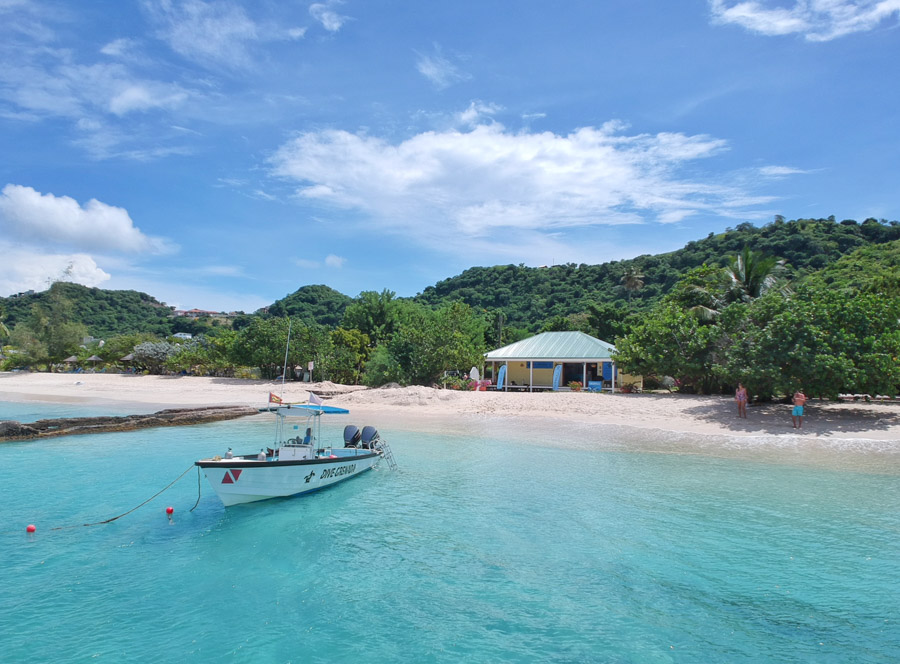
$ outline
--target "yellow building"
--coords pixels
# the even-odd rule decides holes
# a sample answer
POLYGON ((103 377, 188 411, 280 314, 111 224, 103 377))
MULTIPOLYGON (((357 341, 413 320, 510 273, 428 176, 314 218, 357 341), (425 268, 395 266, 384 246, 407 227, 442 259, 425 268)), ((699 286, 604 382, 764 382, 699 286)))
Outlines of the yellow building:
POLYGON ((530 391, 548 389, 566 389, 571 382, 578 382, 586 389, 615 391, 625 385, 633 385, 642 389, 642 378, 623 374, 617 370, 612 357, 616 347, 582 332, 564 332, 545 332, 487 353, 484 360, 492 365, 494 381, 498 388, 504 390, 526 389, 530 391))

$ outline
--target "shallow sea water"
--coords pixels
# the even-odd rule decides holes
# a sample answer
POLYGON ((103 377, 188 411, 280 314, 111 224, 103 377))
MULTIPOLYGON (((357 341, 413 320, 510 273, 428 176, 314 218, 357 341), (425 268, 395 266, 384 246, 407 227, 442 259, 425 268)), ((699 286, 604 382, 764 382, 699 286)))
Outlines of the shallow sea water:
MULTIPOLYGON (((198 477, 192 461, 228 449, 251 452, 272 441, 273 423, 263 416, 208 425, 73 437, 0 445, 0 640, 3 662, 398 662, 894 662, 900 652, 900 467, 894 455, 871 451, 849 471, 769 455, 761 462, 742 454, 723 458, 680 443, 661 454, 612 430, 594 430, 568 442, 551 428, 535 429, 524 444, 496 421, 463 421, 448 434, 383 429, 401 470, 382 468, 310 496, 224 509, 203 477, 197 509, 198 477), (144 501, 188 469, 186 476, 149 504, 108 525, 78 526, 120 514, 144 501), (176 508, 172 525, 164 513, 168 504, 176 508), (38 526, 34 536, 24 533, 28 522, 38 526)), ((322 428, 336 439, 353 418, 339 415, 322 428)), ((0 404, 0 415, 21 412, 23 404, 0 404)))

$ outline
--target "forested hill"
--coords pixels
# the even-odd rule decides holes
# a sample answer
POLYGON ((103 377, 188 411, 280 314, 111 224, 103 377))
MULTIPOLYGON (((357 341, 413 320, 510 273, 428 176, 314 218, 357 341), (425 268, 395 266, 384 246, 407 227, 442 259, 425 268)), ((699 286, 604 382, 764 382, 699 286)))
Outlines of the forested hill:
MULTIPOLYGON (((677 251, 596 265, 570 264, 539 268, 512 265, 470 268, 423 291, 413 299, 430 307, 460 300, 491 317, 503 313, 503 325, 536 332, 557 317, 585 315, 595 305, 607 308, 594 316, 605 319, 613 308, 623 317, 630 311, 647 311, 690 270, 702 264, 720 265, 746 247, 787 261, 793 281, 826 267, 830 269, 814 276, 841 284, 851 282, 863 261, 868 263, 867 273, 883 272, 884 292, 897 292, 896 250, 888 254, 877 248, 900 239, 900 223, 868 219, 861 223, 851 220, 817 219, 777 220, 760 228, 748 223, 688 244, 677 251), (838 259, 860 248, 862 259, 841 263, 838 259)), ((49 291, 9 298, 0 298, 0 320, 10 331, 19 323, 61 308, 47 307, 55 296, 64 305, 66 321, 85 325, 89 334, 99 338, 137 332, 164 336, 177 332, 207 333, 221 322, 183 317, 173 318, 171 309, 148 294, 132 291, 111 291, 58 281, 49 291)), ((288 315, 333 328, 341 324, 351 298, 325 285, 307 285, 273 304, 260 315, 274 317, 288 315)), ((248 325, 256 315, 234 318, 235 329, 248 325)))
POLYGON ((868 219, 861 223, 854 220, 816 219, 785 220, 779 217, 762 228, 746 223, 700 240, 690 242, 681 249, 665 254, 645 255, 629 260, 608 262, 600 265, 570 264, 541 268, 510 265, 489 267, 475 267, 426 289, 414 299, 433 306, 459 299, 479 310, 502 311, 507 324, 535 331, 545 322, 555 317, 584 313, 591 303, 605 304, 630 301, 633 309, 647 310, 664 295, 691 269, 703 264, 720 265, 746 247, 786 261, 791 278, 795 280, 834 263, 844 255, 862 247, 886 243, 900 238, 900 222, 868 219), (627 290, 622 282, 626 274, 636 276, 643 285, 627 290))
POLYGON ((140 332, 165 336, 172 333, 171 308, 142 292, 106 290, 65 282, 56 282, 50 290, 16 297, 0 298, 0 308, 4 315, 4 322, 10 330, 19 322, 24 322, 33 315, 44 315, 39 311, 46 311, 50 299, 56 298, 65 303, 65 311, 60 313, 69 321, 84 324, 90 334, 100 338, 113 335, 140 332), (38 313, 35 314, 34 305, 38 305, 38 313))
POLYGON ((287 315, 300 318, 306 321, 336 327, 340 324, 345 310, 352 301, 350 297, 324 285, 308 285, 300 288, 295 292, 272 304, 268 309, 268 315, 279 317, 287 315))

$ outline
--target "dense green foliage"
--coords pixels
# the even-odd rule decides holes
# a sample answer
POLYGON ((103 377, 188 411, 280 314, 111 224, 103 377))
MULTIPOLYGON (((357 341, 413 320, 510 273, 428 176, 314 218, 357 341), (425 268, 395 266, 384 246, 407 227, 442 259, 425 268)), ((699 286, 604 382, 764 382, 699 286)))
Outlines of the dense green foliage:
POLYGON ((292 294, 272 304, 268 309, 268 315, 275 317, 291 317, 300 319, 311 323, 335 327, 340 324, 347 306, 352 302, 351 298, 325 285, 308 285, 300 288, 292 294))
POLYGON ((618 343, 617 359, 626 371, 653 376, 672 376, 683 390, 708 392, 728 390, 740 380, 752 394, 764 399, 801 388, 813 395, 833 398, 842 392, 896 395, 900 390, 900 301, 897 272, 900 242, 896 241, 877 247, 865 247, 840 259, 834 265, 797 282, 790 288, 775 288, 729 297, 733 283, 726 269, 703 267, 690 272, 654 309, 640 319, 618 343))
POLYGON ((71 303, 71 321, 85 326, 89 334, 101 338, 114 335, 135 332, 145 332, 161 335, 172 334, 171 309, 147 294, 134 291, 109 291, 66 282, 57 282, 47 291, 11 298, 0 298, 0 302, 5 310, 5 324, 11 328, 30 317, 34 305, 44 306, 49 298, 59 296, 71 303))
POLYGON ((833 218, 786 221, 779 217, 772 223, 759 227, 744 223, 721 234, 710 234, 707 238, 689 243, 682 249, 665 254, 640 256, 631 260, 609 262, 597 265, 571 264, 540 268, 517 266, 474 267, 424 290, 416 299, 431 306, 460 299, 477 310, 502 311, 507 325, 537 331, 550 319, 575 315, 589 311, 590 304, 602 304, 628 301, 633 312, 648 311, 693 269, 705 265, 724 266, 730 259, 741 255, 745 248, 768 260, 785 262, 785 276, 795 281, 838 260, 842 256, 864 246, 880 244, 900 239, 900 224, 869 219, 860 224, 851 220, 836 222, 833 218))

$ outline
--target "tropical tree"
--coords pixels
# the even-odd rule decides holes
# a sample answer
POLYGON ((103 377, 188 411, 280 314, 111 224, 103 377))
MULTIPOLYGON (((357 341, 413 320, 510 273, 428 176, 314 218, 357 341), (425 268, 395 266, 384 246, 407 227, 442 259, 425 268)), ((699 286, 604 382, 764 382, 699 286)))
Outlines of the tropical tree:
POLYGON ((162 374, 163 370, 167 368, 167 364, 178 352, 178 346, 167 341, 160 341, 158 342, 145 342, 137 344, 134 348, 133 354, 135 363, 146 368, 152 374, 162 374))
POLYGON ((0 303, 0 341, 6 340, 10 336, 10 331, 6 324, 4 323, 5 313, 4 307, 0 303))
POLYGON ((307 324, 294 318, 290 321, 286 318, 256 318, 249 325, 238 332, 231 347, 230 359, 234 364, 249 367, 258 367, 265 378, 271 379, 281 375, 284 364, 286 347, 288 366, 306 366, 310 361, 314 362, 317 371, 327 374, 328 368, 328 360, 331 356, 331 340, 327 328, 314 324, 307 324), (288 337, 290 329, 290 344, 288 348, 288 337))
POLYGON ((774 290, 746 307, 746 320, 722 321, 732 341, 721 356, 720 375, 744 382, 752 392, 766 396, 791 392, 802 386, 809 394, 834 398, 841 392, 893 394, 900 388, 900 300, 875 293, 848 294, 833 290, 801 286, 796 293, 787 296, 774 290))
POLYGON ((729 296, 732 301, 749 301, 757 298, 778 285, 781 277, 785 272, 784 261, 780 260, 773 256, 767 256, 759 251, 753 251, 746 245, 739 254, 729 258, 724 271, 729 283, 729 296))
POLYGON ((63 283, 57 282, 51 286, 45 298, 32 304, 28 317, 16 325, 11 336, 13 345, 26 349, 30 364, 58 363, 76 351, 87 335, 87 328, 82 324, 73 321, 74 309, 72 302, 62 294, 63 283))
POLYGON ((620 282, 627 292, 629 302, 631 301, 632 295, 635 292, 641 289, 644 285, 644 275, 637 267, 632 265, 626 268, 620 282))
POLYGON ((371 353, 370 341, 367 335, 357 330, 348 330, 341 327, 331 332, 331 339, 333 347, 333 353, 330 363, 330 380, 345 384, 358 384, 363 368, 371 353))
POLYGON ((385 288, 380 294, 373 291, 363 291, 354 302, 347 306, 343 319, 342 326, 346 329, 355 329, 368 336, 372 345, 376 346, 381 342, 387 339, 393 334, 398 320, 400 301, 395 299, 396 293, 385 288))
POLYGON ((366 384, 378 384, 377 380, 389 380, 407 384, 433 384, 445 370, 479 366, 483 360, 487 324, 483 316, 478 315, 466 304, 455 302, 433 310, 421 305, 404 301, 399 307, 395 333, 383 344, 378 347, 366 367, 366 384))
POLYGON ((587 309, 587 332, 592 335, 602 340, 612 343, 627 332, 630 326, 627 320, 630 314, 629 310, 622 302, 616 303, 589 303, 587 309))
POLYGON ((709 392, 717 389, 719 382, 713 371, 715 364, 720 332, 716 326, 704 324, 697 316, 669 300, 658 306, 631 329, 629 333, 617 341, 615 358, 618 364, 628 373, 649 376, 670 376, 676 379, 685 391, 709 392))

